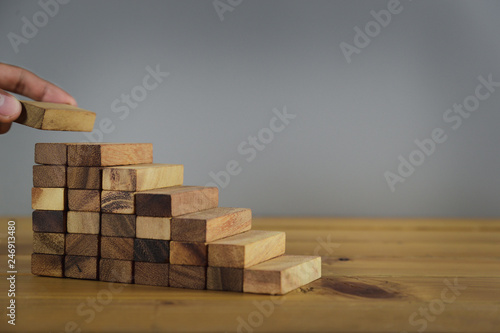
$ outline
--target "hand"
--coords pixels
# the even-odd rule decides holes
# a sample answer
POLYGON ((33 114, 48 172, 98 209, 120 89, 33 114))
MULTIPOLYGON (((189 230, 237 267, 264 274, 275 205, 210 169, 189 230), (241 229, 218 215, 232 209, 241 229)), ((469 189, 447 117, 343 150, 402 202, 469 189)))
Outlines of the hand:
POLYGON ((18 118, 21 112, 22 107, 20 102, 13 96, 4 90, 25 96, 37 101, 58 103, 62 103, 77 106, 75 99, 65 91, 53 84, 39 77, 33 73, 22 68, 16 66, 0 63, 0 134, 4 134, 10 129, 12 122, 18 118))

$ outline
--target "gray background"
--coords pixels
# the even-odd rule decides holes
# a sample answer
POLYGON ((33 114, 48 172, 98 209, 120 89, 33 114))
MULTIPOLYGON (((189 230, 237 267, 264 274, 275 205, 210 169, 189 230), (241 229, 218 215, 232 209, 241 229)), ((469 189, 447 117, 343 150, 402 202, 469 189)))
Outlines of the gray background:
MULTIPOLYGON (((72 94, 81 107, 98 112, 98 121, 109 117, 116 129, 102 138, 106 142, 153 142, 155 162, 185 164, 185 184, 203 185, 211 181, 209 173, 224 170, 228 161, 237 160, 243 169, 221 192, 221 205, 253 208, 255 215, 416 216, 463 216, 492 217, 500 214, 498 191, 500 184, 499 123, 500 89, 480 104, 480 108, 455 131, 443 121, 443 112, 474 92, 479 76, 493 75, 494 80, 500 81, 500 3, 493 1, 401 1, 402 11, 348 64, 339 46, 341 42, 353 44, 355 26, 363 27, 373 19, 369 11, 387 9, 387 1, 244 1, 225 14, 222 22, 211 1, 73 1, 59 7, 59 12, 15 53, 7 37, 8 32, 21 34, 23 15, 30 20, 41 8, 37 1, 2 1, 0 5, 0 61, 22 66, 59 85, 72 94), (386 171, 397 172, 399 154, 407 157, 416 147, 414 140, 428 138, 435 127, 443 128, 449 138, 403 183, 398 184, 392 193, 384 177, 386 171), (157 66, 171 74, 123 120, 111 108, 112 101, 142 82, 147 66, 157 66), (273 108, 285 108, 297 117, 249 162, 236 150, 239 144, 269 125, 273 108)), ((44 132, 15 124, 8 134, 0 137, 1 174, 0 215, 29 214, 33 150, 35 142, 76 142, 88 140, 83 133, 44 132)))

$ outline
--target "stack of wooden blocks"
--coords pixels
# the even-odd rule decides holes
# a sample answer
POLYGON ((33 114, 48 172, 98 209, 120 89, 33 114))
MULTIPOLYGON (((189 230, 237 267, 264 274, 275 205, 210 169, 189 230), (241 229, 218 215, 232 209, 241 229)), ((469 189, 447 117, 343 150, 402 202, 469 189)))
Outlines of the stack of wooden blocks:
POLYGON ((203 289, 275 294, 283 294, 321 277, 321 257, 285 255, 285 232, 251 230, 251 209, 218 207, 218 189, 214 187, 183 186, 183 165, 165 164, 153 164, 153 144, 75 143, 38 143, 35 147, 35 164, 33 171, 32 207, 33 211, 33 238, 32 273, 37 275, 195 289, 203 289))

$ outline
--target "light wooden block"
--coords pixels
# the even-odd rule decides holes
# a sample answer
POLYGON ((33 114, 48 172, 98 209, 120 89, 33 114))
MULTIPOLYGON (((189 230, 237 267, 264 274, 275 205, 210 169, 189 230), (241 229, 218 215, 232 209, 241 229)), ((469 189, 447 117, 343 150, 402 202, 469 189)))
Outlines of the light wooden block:
POLYGON ((253 293, 276 294, 285 294, 293 290, 311 282, 321 277, 321 257, 315 256, 283 255, 283 256, 275 258, 246 269, 244 271, 243 291, 253 293))
POLYGON ((127 260, 105 259, 100 259, 99 264, 99 280, 104 281, 110 282, 129 283, 133 283, 133 262, 127 260))
POLYGON ((182 186, 177 186, 151 190, 136 193, 135 197, 136 203, 136 215, 141 216, 166 217, 178 216, 217 207, 218 203, 218 188, 214 187, 182 186))
POLYGON ((139 238, 151 239, 170 240, 171 236, 170 234, 171 230, 171 218, 165 217, 155 217, 137 216, 136 223, 136 237, 139 238))
POLYGON ((68 189, 68 206, 69 210, 76 211, 99 212, 101 208, 101 194, 99 190, 88 190, 72 189, 68 189))
POLYGON ((228 291, 241 292, 243 291, 243 273, 244 269, 237 268, 223 267, 212 267, 208 266, 207 269, 207 289, 210 290, 228 291))
POLYGON ((67 213, 64 211, 51 211, 35 210, 32 214, 32 227, 33 231, 37 232, 56 233, 66 233, 67 217, 67 213))
POLYGON ((41 130, 66 131, 79 131, 92 132, 96 116, 94 112, 89 111, 73 106, 65 104, 33 101, 27 101, 21 100, 22 110, 20 116, 14 121, 17 123, 41 130))
POLYGON ((171 236, 172 240, 202 242, 209 242, 241 233, 251 229, 252 214, 250 209, 242 208, 234 208, 218 207, 215 208, 172 218, 171 229, 171 236))
POLYGON ((118 237, 110 237, 104 236, 101 237, 100 256, 103 258, 115 259, 126 260, 134 260, 134 238, 118 237))
POLYGON ((99 256, 99 235, 89 234, 66 234, 66 247, 65 249, 66 255, 70 255, 85 256, 95 257, 99 256))
POLYGON ((66 166, 60 165, 33 165, 33 187, 52 188, 63 188, 67 186, 66 179, 66 166))
POLYGON ((184 169, 183 165, 169 164, 140 164, 142 165, 121 166, 104 168, 102 172, 102 186, 104 190, 123 191, 141 191, 166 187, 182 185, 183 181, 183 173, 184 169))
POLYGON ((32 187, 32 209, 37 210, 47 210, 62 211, 66 210, 66 188, 46 188, 32 187))
POLYGON ((177 288, 200 289, 206 289, 206 267, 200 266, 171 265, 170 264, 169 277, 169 286, 177 288))
POLYGON ((97 280, 98 276, 98 257, 79 256, 75 256, 67 255, 65 257, 64 272, 64 276, 69 278, 84 279, 97 280))
POLYGON ((35 163, 39 164, 54 165, 67 165, 67 148, 68 144, 64 143, 36 143, 34 157, 35 155, 35 163))
POLYGON ((203 266, 207 266, 208 260, 208 248, 206 243, 194 242, 188 242, 170 241, 170 264, 182 265, 203 266))
POLYGON ((101 216, 101 236, 124 237, 136 237, 136 215, 120 214, 113 214, 103 213, 101 216))
POLYGON ((64 272, 63 268, 64 264, 64 255, 42 254, 33 253, 31 256, 31 273, 35 275, 57 277, 64 277, 64 272))
POLYGON ((121 191, 101 191, 101 210, 103 213, 126 214, 135 214, 135 192, 121 191))
POLYGON ((67 211, 67 232, 70 233, 95 234, 100 234, 100 213, 96 212, 89 212, 71 211, 67 211))
POLYGON ((244 268, 252 266, 264 261, 284 254, 285 250, 285 233, 276 231, 251 230, 244 233, 222 239, 208 244, 209 262, 209 266, 222 267, 244 268))
POLYGON ((78 144, 72 144, 68 146, 68 166, 111 166, 128 165, 149 163, 153 163, 153 147, 151 143, 82 143, 78 144))
POLYGON ((162 240, 142 239, 138 239, 137 237, 134 241, 134 261, 148 262, 165 263, 169 263, 169 241, 162 240))
POLYGON ((65 254, 65 235, 67 234, 61 233, 49 233, 33 232, 33 252, 43 254, 54 254, 61 255, 65 254))
POLYGON ((102 167, 67 167, 67 187, 71 189, 89 189, 98 190, 102 189, 102 167))
POLYGON ((134 283, 136 284, 156 286, 162 286, 167 287, 169 280, 169 264, 165 263, 134 262, 134 283))

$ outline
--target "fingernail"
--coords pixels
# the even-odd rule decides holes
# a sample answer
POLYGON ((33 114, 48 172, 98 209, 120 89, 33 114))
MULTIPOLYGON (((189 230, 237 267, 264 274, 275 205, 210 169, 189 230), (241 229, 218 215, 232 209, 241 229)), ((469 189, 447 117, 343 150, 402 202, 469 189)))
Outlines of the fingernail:
POLYGON ((0 91, 0 114, 4 119, 15 118, 20 114, 21 110, 21 105, 19 101, 15 98, 9 94, 6 93, 2 91, 0 91))

